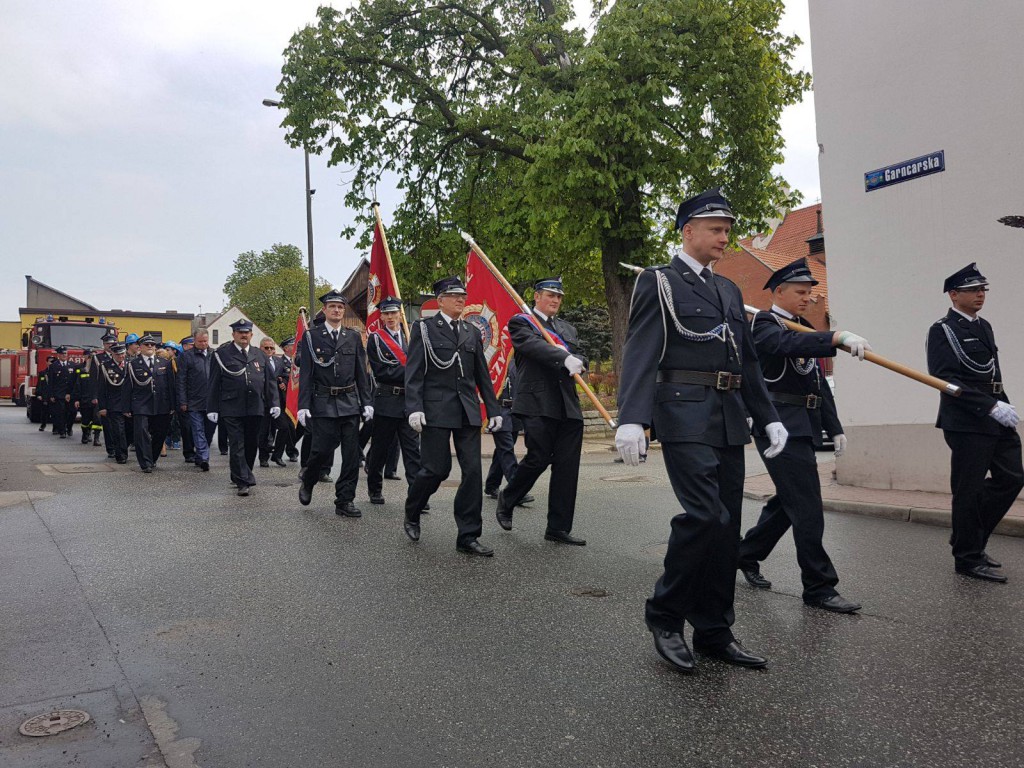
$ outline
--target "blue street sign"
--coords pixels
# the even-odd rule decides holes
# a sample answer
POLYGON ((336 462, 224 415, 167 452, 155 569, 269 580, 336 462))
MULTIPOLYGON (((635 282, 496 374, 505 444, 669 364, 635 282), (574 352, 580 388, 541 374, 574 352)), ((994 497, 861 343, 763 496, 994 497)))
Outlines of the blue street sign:
POLYGON ((944 151, 940 150, 917 158, 891 165, 865 173, 865 191, 868 192, 895 184, 940 172, 945 171, 944 151))

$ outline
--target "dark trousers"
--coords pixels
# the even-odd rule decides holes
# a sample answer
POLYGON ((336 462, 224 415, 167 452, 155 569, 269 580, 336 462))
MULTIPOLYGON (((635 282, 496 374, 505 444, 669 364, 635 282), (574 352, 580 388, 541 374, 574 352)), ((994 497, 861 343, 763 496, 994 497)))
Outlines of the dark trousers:
POLYGON ((82 433, 82 439, 83 443, 87 442, 96 434, 101 430, 96 406, 93 405, 91 401, 81 401, 80 406, 82 433))
POLYGON ((508 508, 512 509, 531 489, 541 474, 550 466, 551 472, 549 487, 547 525, 548 530, 570 532, 573 524, 583 437, 583 420, 557 419, 535 416, 522 416, 527 454, 519 464, 514 477, 505 488, 503 495, 508 508))
POLYGON ((193 462, 196 457, 196 445, 194 439, 191 420, 188 414, 179 411, 175 416, 179 424, 182 444, 182 455, 184 460, 188 462, 193 462))
POLYGON ((451 445, 453 440, 461 474, 461 480, 454 499, 454 514, 458 529, 457 545, 464 545, 478 538, 482 531, 482 480, 480 427, 466 424, 458 429, 424 426, 420 439, 421 468, 409 486, 405 509, 406 519, 418 523, 423 508, 450 473, 452 468, 451 445))
MULTIPOLYGON (((766 559, 783 535, 792 527, 797 559, 803 585, 803 599, 807 601, 825 599, 837 594, 838 575, 823 545, 824 522, 820 484, 813 445, 810 438, 790 437, 781 454, 765 463, 777 491, 765 504, 757 524, 748 531, 739 546, 738 562, 741 567, 756 568, 758 563, 766 559)), ((755 439, 758 450, 762 452, 770 446, 770 440, 760 437, 755 439)))
POLYGON ((511 482, 517 470, 518 462, 514 450, 515 443, 518 436, 518 431, 509 431, 493 433, 494 451, 492 459, 484 484, 485 493, 496 493, 500 486, 503 477, 507 482, 511 482))
POLYGON ((124 415, 125 427, 125 432, 129 447, 134 446, 134 419, 132 416, 124 415))
POLYGON ((151 415, 140 414, 136 412, 132 416, 134 435, 134 445, 137 459, 141 469, 154 466, 159 457, 168 432, 171 418, 169 414, 151 415))
POLYGON ((261 462, 268 461, 273 450, 276 439, 277 431, 277 421, 267 412, 264 416, 260 427, 258 445, 258 457, 261 462))
POLYGON ((263 417, 258 415, 236 416, 226 416, 222 414, 219 418, 218 429, 224 431, 227 437, 229 453, 230 479, 238 488, 256 485, 256 479, 252 471, 257 456, 259 432, 263 417))
MULTIPOLYGON (((110 416, 108 411, 108 415, 99 417, 103 435, 105 449, 108 457, 116 457, 116 453, 114 449, 113 442, 115 439, 111 432, 109 421, 110 416)), ((123 433, 124 428, 123 417, 121 427, 123 433)))
POLYGON ((312 417, 307 420, 307 440, 311 439, 311 448, 307 465, 303 473, 303 485, 311 489, 316 483, 321 472, 331 468, 335 451, 340 443, 341 449, 342 461, 335 487, 335 506, 354 501, 358 481, 360 453, 358 439, 359 415, 340 417, 312 417))
POLYGON ((50 419, 53 425, 53 432, 56 434, 64 434, 70 431, 70 427, 67 423, 67 405, 63 399, 56 399, 49 405, 50 419))
POLYGON ((296 438, 296 427, 292 422, 289 416, 283 410, 277 421, 277 431, 272 453, 271 458, 279 462, 286 452, 291 457, 297 454, 295 446, 296 438))
POLYGON ((39 406, 38 410, 40 417, 40 426, 39 431, 44 431, 50 420, 50 405, 47 398, 41 398, 39 401, 39 406))
POLYGON ((709 648, 725 647, 734 639, 730 629, 735 619, 734 600, 745 462, 743 445, 719 448, 697 443, 663 443, 663 454, 670 481, 683 512, 673 517, 663 573, 646 605, 645 616, 648 627, 682 633, 685 620, 694 627, 694 642, 709 648))
MULTIPOLYGON (((389 445, 384 466, 384 473, 387 475, 394 475, 397 471, 399 458, 401 453, 400 442, 396 434, 391 441, 389 445)), ((417 437, 417 451, 418 449, 418 435, 417 437)), ((419 465, 418 460, 417 463, 417 472, 419 465)), ((407 481, 411 481, 407 475, 407 481)), ((408 425, 406 420, 406 427, 408 425)))
POLYGON ((109 411, 104 419, 106 423, 105 444, 109 455, 120 461, 125 461, 127 457, 127 441, 124 415, 120 412, 109 411))
POLYGON ((1021 441, 1017 431, 1003 427, 998 435, 944 431, 944 437, 951 450, 952 528, 951 544, 956 567, 963 569, 986 564, 981 553, 985 550, 990 535, 1009 509, 1024 485, 1024 470, 1022 466, 1021 441))
POLYGON ((383 474, 397 436, 400 443, 407 483, 411 484, 420 470, 420 455, 418 435, 403 417, 375 416, 371 422, 373 426, 372 440, 367 460, 367 486, 370 494, 380 494, 383 489, 383 474))
POLYGON ((223 455, 229 451, 227 430, 218 424, 217 433, 217 443, 219 452, 223 455))

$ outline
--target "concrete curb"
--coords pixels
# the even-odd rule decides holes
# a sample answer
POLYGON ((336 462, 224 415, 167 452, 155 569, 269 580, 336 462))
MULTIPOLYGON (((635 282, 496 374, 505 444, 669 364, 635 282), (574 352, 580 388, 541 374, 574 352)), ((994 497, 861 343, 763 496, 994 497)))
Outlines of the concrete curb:
MULTIPOLYGON (((827 511, 861 515, 947 528, 951 528, 951 513, 944 510, 911 507, 832 499, 823 499, 823 509, 827 511)), ((995 534, 1018 537, 1024 537, 1024 518, 1010 517, 1002 520, 995 530, 995 534)), ((762 493, 744 491, 744 498, 764 502, 769 496, 762 493)))

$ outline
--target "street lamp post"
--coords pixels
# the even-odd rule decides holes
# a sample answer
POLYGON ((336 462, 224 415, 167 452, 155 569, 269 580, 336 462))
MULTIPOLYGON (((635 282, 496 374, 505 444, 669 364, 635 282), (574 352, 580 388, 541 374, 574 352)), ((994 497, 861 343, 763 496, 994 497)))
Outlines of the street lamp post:
MULTIPOLYGON (((308 306, 310 313, 314 314, 315 304, 315 282, 312 213, 312 197, 315 192, 310 185, 310 174, 309 153, 307 148, 303 147, 304 151, 305 181, 306 196, 307 252, 308 256, 309 302, 308 306)), ((267 99, 263 99, 262 104, 268 107, 282 107, 282 101, 267 99)))

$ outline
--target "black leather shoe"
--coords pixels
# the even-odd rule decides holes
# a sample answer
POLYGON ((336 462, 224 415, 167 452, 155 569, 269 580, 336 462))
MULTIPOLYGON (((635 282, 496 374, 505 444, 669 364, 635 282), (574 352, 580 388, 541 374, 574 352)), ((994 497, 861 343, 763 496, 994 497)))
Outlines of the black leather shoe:
POLYGON ((991 568, 1001 568, 1002 564, 996 561, 988 555, 988 553, 983 551, 981 556, 984 560, 986 565, 991 568))
POLYGON ((747 582, 754 588, 763 589, 771 589, 771 582, 764 577, 757 568, 748 568, 740 567, 739 569, 747 582))
POLYGON ((228 451, 220 451, 220 455, 224 456, 228 455, 228 451))
POLYGON ((535 497, 529 494, 526 495, 515 505, 521 507, 527 504, 535 502, 535 497))
POLYGON ((420 523, 414 523, 408 520, 404 520, 404 530, 407 536, 414 542, 418 542, 420 538, 420 523))
POLYGON ((209 462, 205 461, 201 461, 198 465, 200 469, 204 472, 208 472, 210 468, 209 462))
POLYGON ((152 467, 145 467, 141 469, 143 473, 152 473, 153 470, 152 467))
POLYGON ((979 565, 967 568, 957 568, 955 572, 972 578, 999 583, 1005 583, 1008 581, 1007 577, 998 571, 986 565, 979 565))
POLYGON ((421 513, 429 513, 430 509, 430 505, 428 504, 424 504, 423 509, 422 507, 421 513))
POLYGON ((359 518, 362 516, 362 512, 355 506, 353 502, 347 502, 336 505, 335 511, 337 515, 352 518, 359 518))
POLYGON ((400 480, 401 478, 397 473, 392 472, 384 474, 384 479, 389 480, 400 480))
POLYGON ((246 497, 250 495, 250 490, 249 486, 242 486, 237 489, 237 495, 241 497, 246 497))
POLYGON ((497 499, 498 495, 498 491, 496 490, 491 491, 485 489, 484 495, 492 499, 497 499))
POLYGON ((706 648, 699 646, 695 643, 694 648, 703 655, 734 665, 750 668, 761 668, 766 666, 769 660, 750 652, 743 647, 739 640, 735 640, 725 646, 718 648, 706 648))
POLYGON ((300 487, 298 496, 300 504, 307 506, 311 503, 312 495, 312 489, 307 487, 303 483, 300 487))
POLYGON ((61 439, 65 439, 69 436, 67 434, 62 432, 59 436, 60 438, 61 439))
POLYGON ((269 468, 270 465, 268 460, 262 460, 259 462, 259 466, 263 468, 269 468))
POLYGON ((286 462, 279 458, 275 458, 271 461, 277 466, 283 468, 287 466, 286 462))
POLYGON ((655 648, 658 654, 680 672, 692 674, 696 667, 694 658, 681 633, 657 629, 652 629, 655 648))
POLYGON ((382 494, 378 493, 369 493, 369 499, 371 504, 381 505, 385 503, 385 500, 382 494))
POLYGON ((296 463, 298 460, 298 456, 297 454, 295 455, 289 455, 288 460, 291 463, 296 463))
POLYGON ((496 518, 499 524, 502 529, 508 531, 512 530, 512 510, 506 505, 504 491, 497 493, 497 499, 496 518))
POLYGON ((492 557, 494 553, 493 549, 481 544, 478 540, 474 539, 465 544, 461 544, 457 545, 457 550, 470 555, 486 557, 492 557))
POLYGON ((125 464, 127 463, 127 459, 116 458, 116 463, 119 464, 125 464))
POLYGON ((318 478, 318 482, 322 482, 327 483, 331 482, 331 480, 329 472, 325 472, 320 474, 318 478))
POLYGON ((844 614, 851 614, 860 610, 862 606, 859 604, 848 600, 840 595, 835 595, 828 598, 804 602, 809 606, 823 609, 827 611, 844 614))
POLYGON ((545 540, 556 542, 569 545, 582 546, 586 546, 586 540, 572 536, 569 532, 553 530, 546 530, 544 536, 545 540))
POLYGON ((44 425, 40 426, 41 427, 37 430, 41 432, 45 431, 46 427, 45 423, 44 425))

